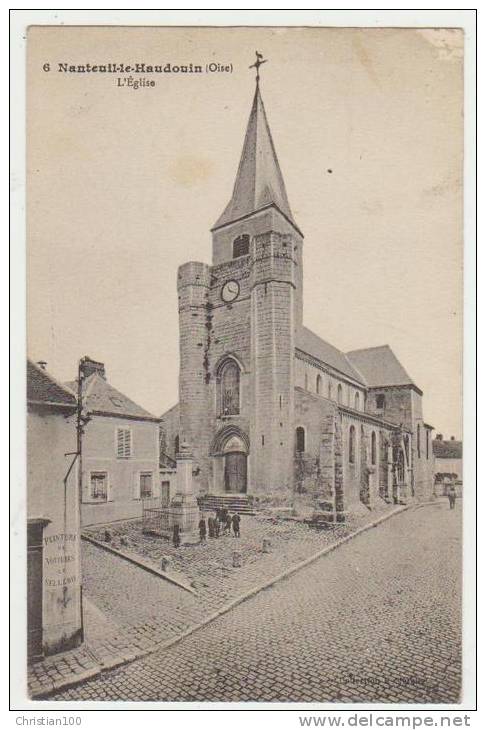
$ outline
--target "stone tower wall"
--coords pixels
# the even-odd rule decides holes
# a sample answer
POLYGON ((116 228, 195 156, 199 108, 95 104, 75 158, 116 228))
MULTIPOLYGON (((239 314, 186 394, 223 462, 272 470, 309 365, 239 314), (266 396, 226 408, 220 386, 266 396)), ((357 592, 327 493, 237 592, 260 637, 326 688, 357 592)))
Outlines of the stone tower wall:
POLYGON ((179 267, 177 284, 179 305, 180 359, 179 393, 181 437, 189 443, 194 455, 195 486, 196 490, 206 485, 208 476, 209 422, 208 384, 210 379, 209 370, 209 334, 211 326, 211 312, 209 302, 210 276, 210 266, 199 262, 189 262, 179 267))
POLYGON ((252 275, 251 280, 251 357, 253 408, 251 423, 251 469, 254 492, 280 493, 284 490, 291 490, 293 485, 294 370, 295 332, 294 327, 295 260, 293 256, 293 236, 270 232, 253 238, 251 249, 252 275))

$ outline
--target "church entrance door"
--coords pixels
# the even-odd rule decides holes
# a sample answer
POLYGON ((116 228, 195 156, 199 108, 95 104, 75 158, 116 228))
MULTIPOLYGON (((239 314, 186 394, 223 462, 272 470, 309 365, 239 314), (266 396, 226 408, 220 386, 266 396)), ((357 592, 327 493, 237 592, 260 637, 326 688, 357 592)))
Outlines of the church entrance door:
POLYGON ((247 454, 239 452, 233 452, 231 453, 226 453, 224 457, 225 461, 224 478, 225 492, 230 493, 246 493, 247 489, 247 454))

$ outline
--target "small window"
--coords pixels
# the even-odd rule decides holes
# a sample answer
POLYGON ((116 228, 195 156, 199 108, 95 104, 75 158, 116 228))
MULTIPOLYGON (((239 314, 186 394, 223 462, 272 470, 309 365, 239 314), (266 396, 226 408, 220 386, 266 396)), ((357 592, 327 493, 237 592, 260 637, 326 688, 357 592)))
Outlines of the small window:
POLYGON ((304 427, 300 426, 296 428, 296 452, 301 453, 305 452, 305 432, 304 427))
POLYGON ((360 399, 359 392, 357 392, 355 393, 354 406, 356 410, 359 410, 360 406, 360 399))
POLYGON ((90 481, 90 495, 91 499, 101 502, 106 502, 108 497, 108 476, 107 472, 91 472, 90 481))
POLYGON ((178 433, 175 437, 174 442, 174 446, 175 454, 177 455, 179 452, 179 445, 180 447, 179 440, 179 436, 178 433))
POLYGON ((350 464, 355 462, 355 430, 354 426, 350 426, 349 433, 349 460, 350 464))
POLYGON ((329 380, 328 385, 328 398, 331 399, 332 399, 332 384, 331 380, 329 380))
POLYGON ((428 428, 426 431, 426 457, 427 461, 429 459, 430 441, 430 432, 428 428))
POLYGON ((117 430, 117 444, 116 448, 117 458, 130 458, 132 455, 132 438, 131 429, 127 427, 118 427, 117 430))
POLYGON ((249 253, 250 236, 248 234, 244 234, 237 237, 233 242, 233 258, 237 258, 243 256, 248 255, 249 253))
POLYGON ((420 424, 417 424, 417 455, 419 459, 421 456, 421 433, 420 424))
POLYGON ((322 386, 322 378, 320 374, 318 374, 316 378, 316 392, 317 394, 321 394, 322 386))
POLYGON ((385 408, 385 395, 383 394, 377 394, 376 397, 376 408, 381 410, 385 408))
POLYGON ((342 404, 342 385, 340 384, 338 385, 337 394, 337 399, 338 403, 342 404))
POLYGON ((140 497, 142 500, 151 498, 153 495, 153 477, 152 472, 140 472, 140 497))
POLYGON ((372 465, 376 465, 376 433, 373 431, 371 435, 371 463, 372 465))

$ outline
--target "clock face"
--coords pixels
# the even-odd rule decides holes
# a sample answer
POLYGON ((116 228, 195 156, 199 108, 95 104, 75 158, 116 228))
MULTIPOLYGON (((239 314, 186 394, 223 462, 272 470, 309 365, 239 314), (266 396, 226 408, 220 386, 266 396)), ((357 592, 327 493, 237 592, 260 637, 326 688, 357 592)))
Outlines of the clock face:
POLYGON ((221 290, 221 296, 224 302, 231 302, 235 300, 238 296, 240 292, 240 288, 239 283, 235 280, 231 280, 226 282, 223 286, 221 290))

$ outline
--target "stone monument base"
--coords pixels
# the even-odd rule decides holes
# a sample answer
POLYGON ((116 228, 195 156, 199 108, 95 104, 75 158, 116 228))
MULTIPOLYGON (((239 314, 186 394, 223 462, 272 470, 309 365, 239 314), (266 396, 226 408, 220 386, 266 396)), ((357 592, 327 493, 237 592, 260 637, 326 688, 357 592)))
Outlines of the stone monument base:
POLYGON ((171 501, 169 509, 169 516, 170 538, 172 537, 173 526, 177 524, 180 530, 180 537, 181 545, 199 543, 199 528, 200 512, 196 497, 192 494, 186 494, 176 493, 171 501))

